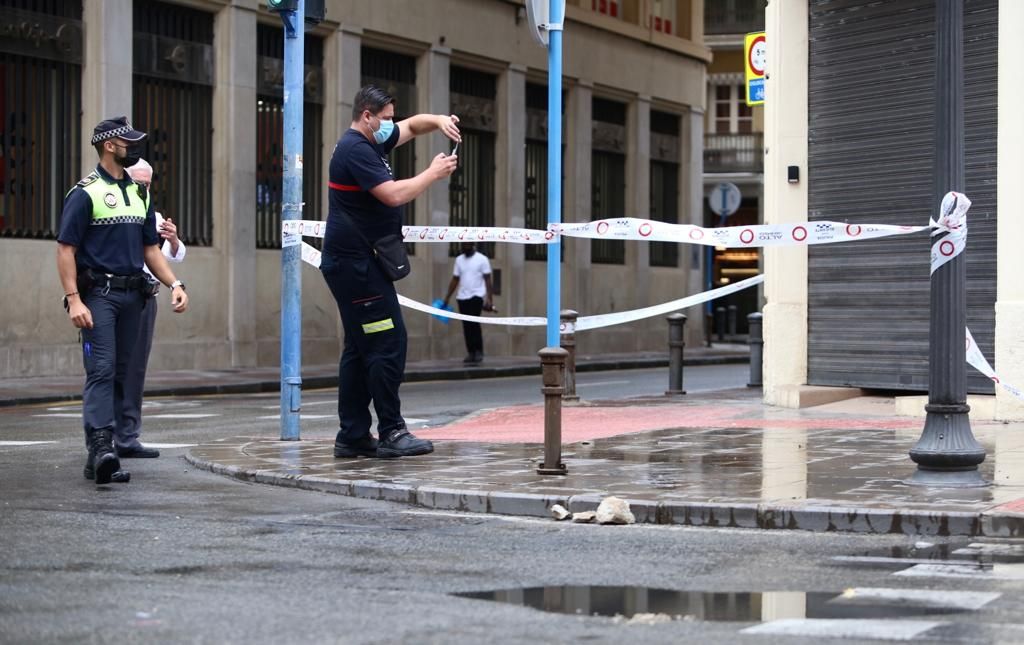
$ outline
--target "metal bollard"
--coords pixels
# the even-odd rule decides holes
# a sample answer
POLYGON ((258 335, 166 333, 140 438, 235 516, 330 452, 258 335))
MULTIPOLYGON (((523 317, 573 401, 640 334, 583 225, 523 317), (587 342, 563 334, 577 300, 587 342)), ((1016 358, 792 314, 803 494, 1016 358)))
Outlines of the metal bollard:
POLYGON ((560 312, 561 327, 560 342, 561 347, 567 351, 567 356, 565 364, 564 385, 564 393, 561 399, 566 402, 576 402, 580 400, 576 392, 575 333, 575 325, 578 318, 578 311, 567 309, 560 312))
POLYGON ((726 310, 725 306, 718 306, 715 310, 715 328, 718 342, 723 342, 724 338, 726 323, 726 310))
POLYGON ((664 394, 669 395, 682 395, 687 394, 683 388, 683 356, 685 344, 685 325, 687 321, 687 316, 680 313, 674 313, 666 317, 669 325, 669 345, 670 353, 669 376, 669 388, 664 394))
POLYGON ((544 461, 537 469, 537 473, 543 475, 567 475, 567 468, 561 461, 561 416, 562 396, 564 389, 562 380, 565 370, 565 363, 568 352, 560 347, 546 347, 539 352, 542 364, 543 393, 545 401, 544 428, 544 461))
POLYGON ((729 338, 734 341, 737 334, 738 312, 738 306, 733 304, 734 305, 728 305, 727 310, 727 329, 729 338))
POLYGON ((747 315, 749 330, 750 362, 750 379, 748 383, 748 387, 762 387, 763 349, 764 344, 762 326, 762 313, 755 312, 747 315))

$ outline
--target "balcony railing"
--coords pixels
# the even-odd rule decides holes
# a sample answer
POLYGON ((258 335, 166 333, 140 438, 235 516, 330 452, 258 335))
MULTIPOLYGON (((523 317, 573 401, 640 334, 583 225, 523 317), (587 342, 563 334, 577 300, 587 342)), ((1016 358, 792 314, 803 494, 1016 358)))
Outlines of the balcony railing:
POLYGON ((705 34, 714 35, 743 34, 754 31, 761 31, 765 29, 764 0, 716 0, 705 4, 705 34))
POLYGON ((704 134, 704 152, 703 157, 705 173, 750 172, 763 172, 763 133, 749 133, 745 134, 704 134))

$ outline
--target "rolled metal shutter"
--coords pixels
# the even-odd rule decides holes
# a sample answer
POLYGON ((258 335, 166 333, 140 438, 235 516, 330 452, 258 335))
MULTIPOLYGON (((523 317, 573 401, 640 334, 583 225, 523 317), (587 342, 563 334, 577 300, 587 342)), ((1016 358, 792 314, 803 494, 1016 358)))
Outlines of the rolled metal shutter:
MULTIPOLYGON (((811 0, 809 66, 809 219, 854 223, 925 225, 938 206, 933 203, 934 97, 934 0, 811 0)), ((874 240, 809 247, 809 384, 920 391, 928 388, 929 282, 930 239, 925 233, 874 240)), ((993 359, 996 285, 996 124, 998 0, 967 0, 965 4, 965 65, 966 193, 973 203, 968 215, 967 276, 968 325, 986 356, 993 359)), ((968 366, 968 392, 993 393, 993 383, 968 366)))

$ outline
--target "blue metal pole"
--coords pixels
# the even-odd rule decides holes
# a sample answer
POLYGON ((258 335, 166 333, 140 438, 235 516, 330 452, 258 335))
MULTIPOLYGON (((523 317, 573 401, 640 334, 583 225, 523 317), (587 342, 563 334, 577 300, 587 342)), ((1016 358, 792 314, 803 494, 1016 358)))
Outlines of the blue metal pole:
MULTIPOLYGON (((562 25, 564 18, 564 0, 549 0, 549 24, 558 26, 548 32, 549 71, 548 94, 548 224, 561 224, 561 157, 562 71, 562 25)), ((547 322, 546 347, 560 347, 560 298, 561 240, 557 236, 553 244, 548 245, 547 268, 547 322)))
MULTIPOLYGON (((284 134, 282 220, 298 220, 302 218, 302 148, 304 85, 304 30, 305 0, 299 0, 298 10, 280 13, 285 27, 284 65, 284 99, 283 104, 284 134)), ((281 364, 280 411, 281 440, 300 440, 301 378, 301 250, 301 236, 282 242, 281 334, 281 364)))

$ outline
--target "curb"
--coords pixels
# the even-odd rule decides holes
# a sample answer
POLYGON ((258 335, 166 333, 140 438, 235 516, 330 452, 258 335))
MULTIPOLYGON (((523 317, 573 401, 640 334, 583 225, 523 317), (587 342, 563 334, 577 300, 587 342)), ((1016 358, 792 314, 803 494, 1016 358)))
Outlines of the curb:
MULTIPOLYGON (((797 530, 831 533, 957 537, 1024 537, 1024 513, 907 511, 823 505, 800 506, 766 503, 730 503, 636 500, 626 498, 638 523, 713 528, 717 527, 770 530, 797 530)), ((549 506, 560 504, 573 513, 596 510, 603 497, 594 493, 568 496, 455 489, 426 485, 412 486, 366 480, 343 480, 314 475, 292 475, 270 470, 249 470, 196 458, 190 451, 185 456, 186 461, 196 468, 243 481, 342 495, 358 498, 402 503, 437 510, 544 518, 550 518, 549 506)))
MULTIPOLYGON (((537 375, 541 373, 539 359, 537 364, 501 367, 478 367, 447 369, 429 369, 406 371, 404 382, 463 380, 537 375)), ((223 384, 212 383, 146 388, 144 397, 161 396, 186 396, 267 393, 280 391, 280 380, 255 380, 247 382, 223 384)), ((599 361, 577 364, 577 372, 638 369, 669 366, 668 358, 639 358, 613 361, 599 361)), ((0 407, 76 401, 81 401, 81 393, 64 393, 32 396, 19 396, 0 400, 0 407)), ((749 363, 750 357, 744 354, 697 357, 684 360, 684 366, 694 366, 749 363)), ((303 379, 302 386, 309 389, 335 388, 338 384, 337 376, 311 376, 303 379)))

